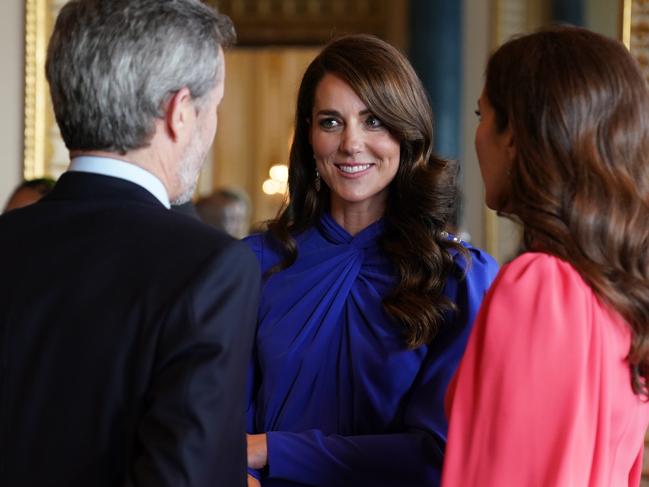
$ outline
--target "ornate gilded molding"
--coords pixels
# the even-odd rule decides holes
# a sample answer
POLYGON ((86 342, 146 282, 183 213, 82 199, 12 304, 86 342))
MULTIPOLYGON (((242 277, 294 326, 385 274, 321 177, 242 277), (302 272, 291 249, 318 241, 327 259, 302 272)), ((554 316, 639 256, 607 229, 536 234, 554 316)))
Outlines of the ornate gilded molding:
POLYGON ((69 161, 68 153, 62 140, 54 116, 45 73, 45 64, 47 53, 47 46, 56 16, 62 7, 69 0, 25 0, 25 60, 24 137, 23 176, 28 179, 45 176, 57 177, 67 168, 69 161))
MULTIPOLYGON (((407 11, 407 1, 396 2, 388 0, 205 0, 210 4, 217 6, 219 11, 231 17, 236 27, 238 35, 238 45, 243 46, 268 45, 321 45, 336 35, 355 32, 362 32, 374 34, 402 48, 404 39, 395 38, 395 23, 399 23, 403 12, 407 11)), ((396 37, 402 36, 403 33, 396 33, 396 37)))
MULTIPOLYGON (((620 0, 620 37, 631 53, 637 60, 645 76, 645 78, 649 83, 649 0, 620 0)), ((645 460, 642 471, 642 485, 649 481, 649 466, 645 460)), ((645 436, 645 458, 649 452, 649 430, 645 436)))
POLYGON ((24 177, 28 179, 45 175, 46 119, 47 99, 43 95, 47 90, 44 67, 47 38, 47 0, 25 0, 25 59, 24 124, 24 177))
POLYGON ((649 82, 649 0, 621 0, 621 34, 622 40, 639 63, 647 81, 649 82))
POLYGON ((621 39, 626 46, 630 49, 631 41, 631 26, 632 0, 620 0, 620 35, 621 39))

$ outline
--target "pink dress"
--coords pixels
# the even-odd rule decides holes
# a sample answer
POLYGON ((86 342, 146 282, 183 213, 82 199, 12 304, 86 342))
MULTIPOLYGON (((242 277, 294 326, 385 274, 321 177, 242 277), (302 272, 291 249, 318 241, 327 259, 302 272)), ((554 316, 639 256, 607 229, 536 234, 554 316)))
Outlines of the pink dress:
POLYGON ((639 486, 641 472, 644 434, 649 422, 649 404, 633 393, 627 360, 631 334, 623 319, 600 301, 571 265, 547 254, 528 252, 503 267, 482 304, 465 354, 446 398, 450 422, 442 483, 443 487, 475 486, 486 487, 606 487, 639 486))

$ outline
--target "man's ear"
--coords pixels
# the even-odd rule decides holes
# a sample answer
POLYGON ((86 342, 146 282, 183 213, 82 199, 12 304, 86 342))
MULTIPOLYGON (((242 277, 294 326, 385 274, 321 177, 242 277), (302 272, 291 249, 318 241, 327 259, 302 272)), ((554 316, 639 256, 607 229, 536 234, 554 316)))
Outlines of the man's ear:
POLYGON ((192 97, 188 88, 183 87, 170 98, 167 104, 165 114, 165 123, 168 134, 175 141, 184 138, 187 133, 193 131, 196 115, 196 111, 192 97))

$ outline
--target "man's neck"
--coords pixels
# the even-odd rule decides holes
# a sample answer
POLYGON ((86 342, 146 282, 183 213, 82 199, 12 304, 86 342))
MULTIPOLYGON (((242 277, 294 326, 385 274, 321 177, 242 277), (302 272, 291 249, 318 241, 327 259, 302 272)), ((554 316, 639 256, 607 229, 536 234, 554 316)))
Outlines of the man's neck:
POLYGON ((70 152, 70 160, 79 157, 101 157, 114 159, 119 160, 133 164, 142 167, 133 157, 129 157, 129 153, 122 154, 114 152, 102 151, 95 151, 75 150, 70 152))
POLYGON ((93 150, 78 150, 70 151, 70 159, 83 156, 94 157, 101 157, 114 159, 129 163, 139 167, 147 171, 152 174, 162 182, 166 190, 167 194, 170 194, 171 186, 170 176, 166 170, 164 165, 158 158, 154 157, 151 147, 135 150, 124 153, 120 153, 107 151, 93 150))
POLYGON ((76 151, 71 154, 70 172, 82 172, 98 174, 128 180, 144 188, 154 195, 164 206, 169 207, 169 200, 168 193, 161 179, 151 171, 132 162, 128 155, 119 159, 112 153, 104 151, 76 151))

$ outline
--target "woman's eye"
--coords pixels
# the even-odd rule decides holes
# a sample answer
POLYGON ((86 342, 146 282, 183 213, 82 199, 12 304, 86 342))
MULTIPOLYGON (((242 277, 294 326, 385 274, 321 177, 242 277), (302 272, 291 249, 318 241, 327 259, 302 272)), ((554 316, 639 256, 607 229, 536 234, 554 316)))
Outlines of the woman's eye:
POLYGON ((381 120, 376 117, 372 115, 371 115, 367 117, 366 121, 366 125, 371 128, 382 128, 383 124, 381 120))
POLYGON ((478 111, 477 108, 474 112, 477 117, 479 118, 481 117, 481 113, 479 109, 478 111))
POLYGON ((336 128, 340 125, 338 121, 339 120, 337 120, 333 118, 323 118, 318 121, 319 126, 324 129, 328 130, 336 128))

